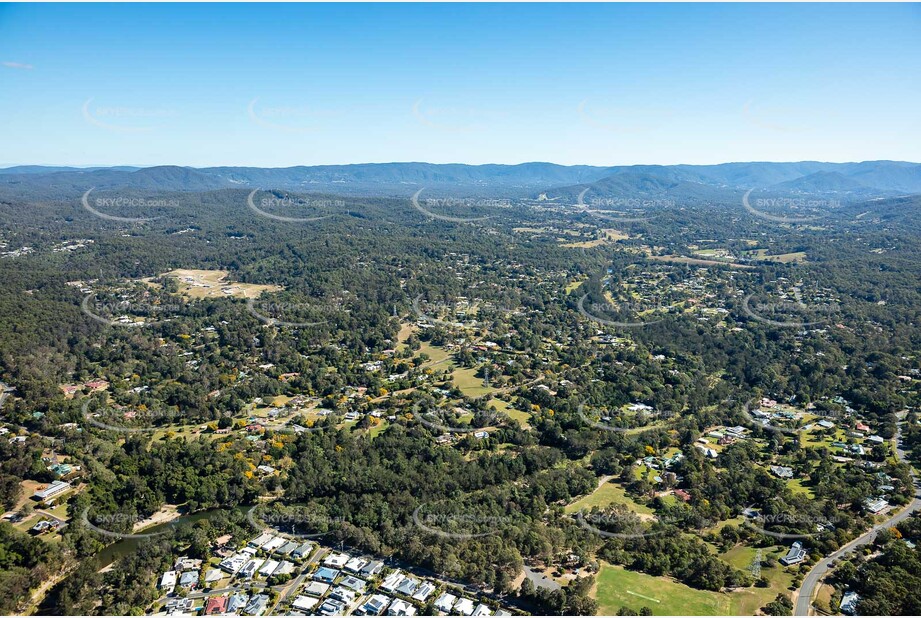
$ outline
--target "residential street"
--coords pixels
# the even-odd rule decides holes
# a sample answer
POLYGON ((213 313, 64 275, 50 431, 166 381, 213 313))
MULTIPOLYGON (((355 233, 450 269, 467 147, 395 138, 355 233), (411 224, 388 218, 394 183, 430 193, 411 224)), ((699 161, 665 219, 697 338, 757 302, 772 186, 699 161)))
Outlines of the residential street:
MULTIPOLYGON (((919 489, 917 479, 912 471, 912 476, 915 486, 915 499, 904 509, 898 514, 884 522, 875 526, 863 535, 852 541, 837 551, 823 559, 813 567, 804 579, 797 597, 794 615, 799 616, 808 616, 815 590, 821 578, 828 572, 830 563, 839 559, 856 548, 872 543, 879 531, 893 526, 909 517, 921 507, 921 489, 919 489)), ((896 454, 901 461, 907 462, 905 451, 901 447, 901 438, 903 415, 900 415, 898 432, 896 436, 896 454)))

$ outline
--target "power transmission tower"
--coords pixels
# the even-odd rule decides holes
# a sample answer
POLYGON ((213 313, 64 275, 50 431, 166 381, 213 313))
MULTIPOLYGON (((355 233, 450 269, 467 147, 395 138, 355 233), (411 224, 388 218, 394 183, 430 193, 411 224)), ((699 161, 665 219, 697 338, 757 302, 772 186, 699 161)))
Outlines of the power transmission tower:
POLYGON ((749 568, 752 575, 755 580, 759 580, 761 577, 762 549, 758 549, 755 555, 749 568))

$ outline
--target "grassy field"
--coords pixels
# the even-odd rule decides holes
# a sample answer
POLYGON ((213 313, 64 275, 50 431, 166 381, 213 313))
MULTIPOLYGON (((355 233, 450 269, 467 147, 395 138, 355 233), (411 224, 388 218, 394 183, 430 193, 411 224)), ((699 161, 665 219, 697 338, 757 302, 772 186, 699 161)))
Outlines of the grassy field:
POLYGON ((379 425, 373 426, 369 429, 369 435, 372 440, 376 437, 381 433, 386 430, 390 423, 386 421, 382 421, 379 425))
MULTIPOLYGON (((790 594, 789 587, 794 577, 778 564, 770 568, 762 566, 761 574, 769 581, 770 585, 766 588, 752 587, 735 591, 729 595, 730 601, 730 613, 734 615, 752 615, 762 607, 773 600, 779 594, 790 594)), ((738 545, 724 554, 720 555, 721 559, 737 569, 747 570, 750 566, 757 553, 757 549, 743 545, 738 545)), ((777 546, 762 549, 762 561, 772 556, 776 559, 786 553, 786 547, 777 546)))
MULTIPOLYGON (((794 577, 778 565, 770 568, 762 567, 762 574, 771 584, 765 588, 752 587, 727 593, 712 592, 694 589, 664 577, 657 577, 625 570, 619 567, 604 563, 598 576, 595 592, 599 615, 614 615, 620 607, 627 607, 637 612, 644 606, 649 607, 655 615, 732 615, 739 616, 752 615, 780 594, 790 594, 788 588, 794 577)), ((747 570, 755 557, 757 549, 739 545, 719 557, 739 570, 747 570)), ((772 556, 776 558, 786 552, 784 548, 778 546, 763 550, 762 559, 772 556)))
POLYGON ((510 418, 518 421, 524 429, 529 429, 530 413, 513 408, 506 402, 502 400, 493 398, 488 402, 487 407, 494 406, 499 411, 509 416, 510 418))
POLYGON ((451 358, 452 354, 443 348, 436 346, 434 346, 427 342, 422 342, 418 351, 417 354, 425 354, 430 358, 421 366, 428 367, 435 365, 443 364, 451 358))
POLYGON ((496 388, 483 386, 483 379, 476 376, 476 368, 460 368, 454 370, 452 374, 452 380, 463 393, 466 396, 475 398, 496 393, 496 388))
POLYGON ((811 498, 814 498, 813 490, 809 487, 805 486, 802 479, 791 479, 787 481, 787 486, 795 493, 800 493, 805 495, 811 498))
POLYGON ((221 297, 250 298, 257 298, 264 292, 271 292, 282 291, 282 287, 274 285, 261 285, 226 281, 228 271, 215 270, 177 269, 166 273, 162 276, 177 278, 180 293, 195 299, 221 297))
POLYGON ((698 590, 669 579, 626 570, 620 567, 603 563, 596 582, 595 597, 598 603, 598 615, 614 616, 621 607, 626 607, 638 612, 644 606, 652 610, 653 615, 725 615, 730 613, 732 595, 698 590))
POLYGON ((765 261, 785 263, 798 263, 805 262, 807 256, 805 252, 796 252, 784 254, 772 255, 767 255, 767 249, 759 249, 752 252, 749 256, 750 259, 761 261, 765 261))
POLYGON ((655 261, 681 263, 693 265, 712 266, 718 266, 727 265, 735 268, 744 269, 751 269, 755 267, 726 261, 720 261, 700 259, 691 258, 683 256, 664 256, 648 255, 648 259, 655 261))
POLYGON ((595 506, 602 507, 614 504, 623 504, 627 506, 636 513, 642 515, 650 515, 654 512, 649 508, 636 502, 626 494, 623 488, 611 482, 606 482, 593 492, 566 506, 564 512, 571 513, 576 512, 582 509, 589 509, 595 506))

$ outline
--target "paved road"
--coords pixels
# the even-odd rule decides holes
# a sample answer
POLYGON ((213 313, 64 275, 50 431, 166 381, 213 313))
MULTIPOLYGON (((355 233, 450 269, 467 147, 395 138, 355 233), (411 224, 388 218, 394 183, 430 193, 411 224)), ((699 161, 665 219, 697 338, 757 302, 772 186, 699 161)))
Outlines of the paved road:
MULTIPOLYGON (((869 531, 819 562, 813 567, 804 579, 798 594, 794 616, 808 616, 815 589, 819 581, 829 570, 830 563, 839 559, 844 555, 857 548, 871 543, 879 531, 893 526, 909 517, 921 508, 921 489, 919 489, 917 479, 912 471, 912 477, 915 487, 915 497, 908 507, 883 523, 875 526, 869 531)), ((896 454, 901 461, 906 462, 906 453, 901 447, 901 416, 896 440, 896 454)))

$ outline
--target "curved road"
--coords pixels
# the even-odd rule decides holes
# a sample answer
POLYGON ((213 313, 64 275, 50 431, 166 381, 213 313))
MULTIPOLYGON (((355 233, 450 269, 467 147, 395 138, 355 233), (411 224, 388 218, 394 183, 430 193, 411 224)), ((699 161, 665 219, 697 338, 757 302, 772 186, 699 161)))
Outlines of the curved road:
MULTIPOLYGON (((915 486, 915 497, 906 509, 884 522, 875 526, 863 535, 852 541, 819 562, 813 567, 804 579, 797 598, 794 616, 808 616, 815 589, 819 581, 829 570, 830 563, 840 558, 856 548, 871 543, 875 538, 878 531, 891 527, 909 517, 921 507, 921 491, 918 487, 917 480, 912 470, 912 479, 915 486)), ((907 463, 906 453, 901 447, 901 416, 896 439, 896 454, 901 461, 907 463)))

